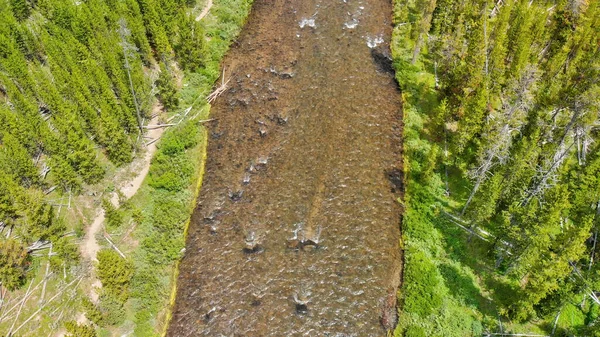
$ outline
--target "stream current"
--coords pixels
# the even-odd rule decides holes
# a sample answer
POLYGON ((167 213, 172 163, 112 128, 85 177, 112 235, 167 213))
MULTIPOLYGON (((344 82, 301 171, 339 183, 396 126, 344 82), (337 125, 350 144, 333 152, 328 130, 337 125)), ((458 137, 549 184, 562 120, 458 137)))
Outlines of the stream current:
POLYGON ((167 336, 385 336, 385 329, 393 327, 396 319, 395 300, 401 272, 400 232, 401 208, 397 201, 402 195, 402 118, 400 93, 394 80, 389 53, 392 5, 389 0, 256 0, 242 33, 223 61, 228 88, 214 103, 208 128, 208 155, 203 184, 190 226, 178 280, 176 302, 167 336))

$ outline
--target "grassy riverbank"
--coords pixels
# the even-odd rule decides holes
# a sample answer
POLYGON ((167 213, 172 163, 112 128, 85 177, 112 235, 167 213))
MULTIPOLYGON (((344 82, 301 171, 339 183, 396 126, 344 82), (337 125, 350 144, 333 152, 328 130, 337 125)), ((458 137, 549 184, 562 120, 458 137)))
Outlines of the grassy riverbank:
MULTIPOLYGON (((206 59, 205 68, 198 72, 185 74, 181 94, 181 111, 193 106, 186 119, 177 126, 167 130, 158 145, 158 149, 151 164, 150 171, 138 193, 128 201, 129 205, 123 215, 124 219, 135 218, 139 223, 132 235, 135 246, 129 248, 134 270, 130 283, 130 298, 125 307, 125 320, 119 323, 118 334, 133 331, 133 336, 157 336, 165 331, 170 315, 169 311, 173 301, 176 287, 177 267, 185 246, 185 237, 198 192, 201 185, 206 155, 207 133, 200 121, 207 119, 210 111, 206 98, 220 74, 220 62, 234 39, 239 33, 250 10, 252 1, 246 0, 221 0, 214 2, 209 14, 202 21, 207 36, 206 59)), ((99 335, 116 335, 111 327, 102 331, 99 335)))
POLYGON ((411 66, 406 60, 408 55, 401 45, 407 42, 401 38, 402 31, 396 28, 393 39, 393 49, 397 79, 402 88, 404 119, 404 148, 406 180, 405 201, 405 212, 403 220, 403 245, 405 259, 403 285, 399 295, 400 313, 399 323, 394 336, 480 336, 483 330, 481 322, 482 316, 478 309, 481 290, 471 269, 452 256, 452 249, 448 243, 449 237, 439 228, 441 216, 440 212, 451 201, 444 197, 443 183, 437 169, 436 157, 441 148, 429 138, 427 131, 437 100, 433 85, 432 75, 418 67, 411 66))

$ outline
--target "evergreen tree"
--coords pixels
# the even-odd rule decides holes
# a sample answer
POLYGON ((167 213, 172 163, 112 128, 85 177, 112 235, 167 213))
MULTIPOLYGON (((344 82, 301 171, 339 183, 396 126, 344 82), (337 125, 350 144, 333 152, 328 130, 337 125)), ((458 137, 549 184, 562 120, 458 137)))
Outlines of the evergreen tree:
POLYGON ((69 321, 65 323, 65 327, 68 333, 67 337, 97 337, 97 335, 94 328, 90 325, 83 325, 79 324, 73 321, 69 321))
POLYGON ((204 60, 206 51, 205 34, 200 22, 197 22, 191 15, 183 13, 180 14, 179 41, 176 48, 176 53, 179 61, 183 69, 193 71, 197 71, 204 66, 205 61, 204 60))
POLYGON ((159 76, 156 82, 156 85, 158 89, 158 95, 163 105, 167 110, 171 110, 177 108, 179 103, 179 99, 177 95, 177 89, 176 89, 173 77, 167 69, 163 62, 161 63, 159 76))
POLYGON ((22 21, 26 19, 30 16, 31 12, 31 8, 27 0, 10 0, 10 3, 12 11, 14 15, 18 20, 22 21))
POLYGON ((29 262, 29 257, 23 244, 13 239, 6 240, 0 240, 0 281, 4 287, 10 290, 13 290, 19 287, 23 284, 29 262))

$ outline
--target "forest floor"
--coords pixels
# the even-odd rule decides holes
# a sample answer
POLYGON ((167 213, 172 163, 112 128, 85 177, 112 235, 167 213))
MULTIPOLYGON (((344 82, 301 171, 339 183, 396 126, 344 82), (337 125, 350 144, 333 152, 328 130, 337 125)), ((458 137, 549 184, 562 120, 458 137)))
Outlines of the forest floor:
MULTIPOLYGON (((145 150, 143 155, 137 157, 133 162, 119 170, 115 175, 118 177, 132 172, 136 175, 125 178, 117 178, 118 186, 115 186, 116 191, 120 191, 121 195, 126 199, 133 197, 142 185, 145 178, 149 171, 152 159, 157 149, 158 141, 164 132, 166 128, 162 127, 148 129, 144 137, 145 150)), ((96 208, 96 216, 90 226, 85 229, 85 235, 80 245, 80 251, 82 256, 86 261, 89 269, 88 274, 90 278, 91 287, 87 288, 87 294, 95 304, 99 298, 99 290, 102 285, 93 272, 96 256, 101 248, 98 238, 100 233, 104 230, 105 213, 101 206, 96 208)), ((147 124, 147 126, 159 125, 161 117, 164 112, 162 104, 157 100, 153 105, 151 114, 152 118, 147 124)), ((117 208, 119 207, 119 197, 117 193, 112 193, 109 197, 112 204, 117 208)), ((76 317, 79 323, 83 323, 87 321, 84 315, 80 315, 76 317)), ((63 336, 60 333, 56 337, 63 336)))

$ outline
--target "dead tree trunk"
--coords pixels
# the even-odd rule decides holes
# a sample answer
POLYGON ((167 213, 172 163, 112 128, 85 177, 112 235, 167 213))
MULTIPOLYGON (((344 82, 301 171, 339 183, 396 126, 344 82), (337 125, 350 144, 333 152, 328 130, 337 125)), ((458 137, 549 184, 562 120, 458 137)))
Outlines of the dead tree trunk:
POLYGON ((127 39, 131 34, 127 27, 125 19, 121 18, 119 21, 119 29, 118 31, 121 39, 121 43, 124 55, 125 67, 128 77, 130 88, 133 98, 135 108, 136 112, 136 117, 140 134, 143 134, 143 128, 140 110, 132 80, 131 75, 130 69, 130 65, 128 60, 130 52, 137 49, 136 47, 127 42, 127 39))
POLYGON ((432 15, 436 5, 436 0, 428 0, 428 2, 423 10, 423 15, 418 25, 418 30, 419 28, 418 34, 413 53, 411 64, 415 64, 417 62, 425 36, 429 30, 431 23, 432 15))

